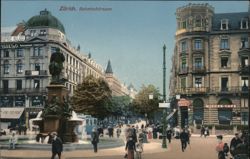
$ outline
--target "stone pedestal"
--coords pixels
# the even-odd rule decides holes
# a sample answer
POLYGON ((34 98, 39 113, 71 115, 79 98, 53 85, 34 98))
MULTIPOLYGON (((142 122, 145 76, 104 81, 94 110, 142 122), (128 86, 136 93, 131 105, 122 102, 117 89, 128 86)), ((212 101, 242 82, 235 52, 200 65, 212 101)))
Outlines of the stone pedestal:
POLYGON ((46 119, 44 119, 43 126, 44 130, 43 128, 43 133, 58 132, 59 128, 60 121, 58 117, 54 116, 51 115, 51 116, 46 117, 46 119))
POLYGON ((68 91, 66 87, 63 85, 49 85, 48 87, 47 85, 48 93, 48 102, 50 102, 52 98, 57 97, 62 104, 65 101, 62 99, 67 99, 68 95, 68 91))

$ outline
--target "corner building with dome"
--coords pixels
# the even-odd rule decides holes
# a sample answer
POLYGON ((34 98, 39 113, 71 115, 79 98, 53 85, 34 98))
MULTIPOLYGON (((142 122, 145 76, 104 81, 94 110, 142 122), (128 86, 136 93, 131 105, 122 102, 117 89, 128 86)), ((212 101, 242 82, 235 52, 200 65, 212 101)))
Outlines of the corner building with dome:
MULTIPOLYGON (((27 22, 19 23, 13 31, 5 33, 1 33, 1 55, 0 60, 1 64, 0 71, 0 102, 1 114, 6 114, 1 116, 1 123, 10 124, 14 126, 17 124, 25 124, 28 128, 28 120, 37 116, 38 112, 42 110, 47 95, 47 91, 46 87, 50 84, 51 76, 49 73, 49 66, 51 54, 53 54, 58 47, 65 57, 64 68, 62 72, 62 77, 68 80, 65 84, 69 91, 69 95, 72 96, 77 84, 81 83, 84 78, 88 75, 92 75, 97 78, 105 78, 105 72, 101 65, 97 64, 91 57, 91 55, 81 52, 80 45, 76 48, 72 46, 71 42, 67 38, 65 29, 62 23, 47 10, 45 9, 38 15, 31 17, 27 22)), ((126 89, 118 89, 120 95, 128 95, 126 89)))

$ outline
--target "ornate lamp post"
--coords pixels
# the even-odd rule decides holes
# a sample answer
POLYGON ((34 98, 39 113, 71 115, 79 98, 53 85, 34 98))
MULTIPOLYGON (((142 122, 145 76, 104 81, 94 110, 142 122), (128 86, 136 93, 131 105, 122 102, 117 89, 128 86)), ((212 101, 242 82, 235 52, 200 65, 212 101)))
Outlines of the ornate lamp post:
MULTIPOLYGON (((165 104, 166 100, 166 59, 165 61, 166 57, 165 55, 166 47, 164 43, 163 50, 163 99, 165 104)), ((167 115, 166 108, 164 108, 163 113, 163 127, 162 140, 163 138, 162 143, 162 148, 167 148, 166 135, 166 134, 167 118, 166 120, 167 115)))

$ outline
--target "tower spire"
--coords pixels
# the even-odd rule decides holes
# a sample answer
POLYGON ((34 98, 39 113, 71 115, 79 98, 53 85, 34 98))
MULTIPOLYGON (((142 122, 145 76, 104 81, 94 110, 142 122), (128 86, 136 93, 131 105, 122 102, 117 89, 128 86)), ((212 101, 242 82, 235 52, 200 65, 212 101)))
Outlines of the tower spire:
POLYGON ((108 73, 113 74, 113 73, 110 60, 108 60, 108 63, 105 73, 108 73))

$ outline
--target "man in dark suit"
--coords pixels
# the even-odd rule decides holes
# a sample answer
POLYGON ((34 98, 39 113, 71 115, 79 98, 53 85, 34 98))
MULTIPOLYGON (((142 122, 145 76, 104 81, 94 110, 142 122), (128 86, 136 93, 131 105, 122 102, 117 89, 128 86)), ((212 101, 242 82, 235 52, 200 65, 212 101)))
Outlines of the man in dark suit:
POLYGON ((61 159, 61 154, 63 150, 63 145, 62 140, 58 137, 56 132, 53 132, 51 133, 52 137, 52 155, 51 159, 54 159, 57 154, 59 158, 60 159, 61 159))

